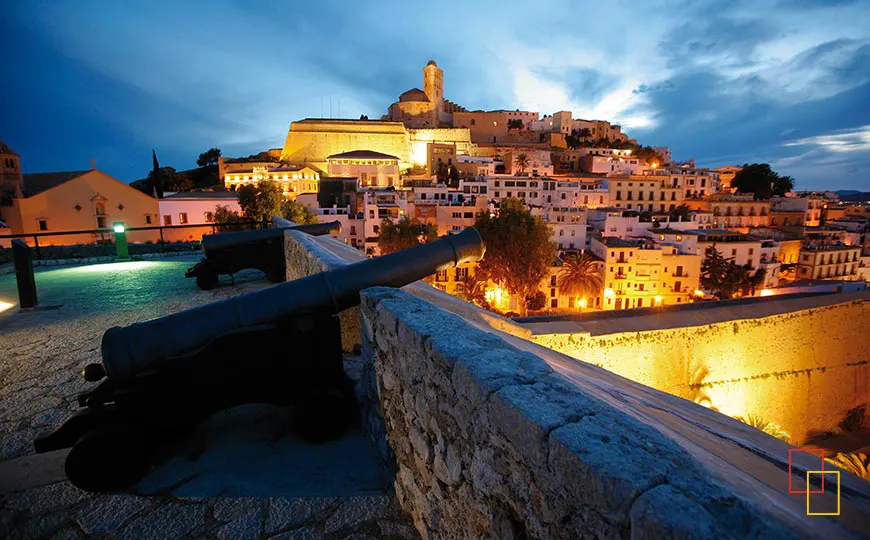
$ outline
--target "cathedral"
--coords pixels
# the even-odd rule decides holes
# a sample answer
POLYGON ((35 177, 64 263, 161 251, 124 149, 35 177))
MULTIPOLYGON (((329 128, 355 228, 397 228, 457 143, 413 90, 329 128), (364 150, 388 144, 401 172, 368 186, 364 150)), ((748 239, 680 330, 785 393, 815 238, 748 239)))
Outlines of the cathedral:
POLYGON ((402 122, 407 127, 412 129, 446 127, 452 127, 452 113, 457 112, 464 112, 466 109, 454 103, 444 99, 443 86, 443 71, 439 68, 434 60, 430 60, 423 70, 423 90, 412 88, 401 94, 398 102, 393 103, 388 110, 388 114, 384 116, 383 120, 402 122))

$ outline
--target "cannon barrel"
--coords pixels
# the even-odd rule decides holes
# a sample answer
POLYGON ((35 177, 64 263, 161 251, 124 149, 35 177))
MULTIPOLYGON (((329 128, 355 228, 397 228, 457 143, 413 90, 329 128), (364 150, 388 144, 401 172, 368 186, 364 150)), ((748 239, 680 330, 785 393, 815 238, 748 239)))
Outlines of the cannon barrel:
POLYGON ((360 303, 359 291, 374 286, 400 287, 444 269, 465 262, 481 260, 485 251, 485 246, 478 232, 471 227, 458 234, 445 237, 433 242, 310 276, 265 289, 130 326, 109 328, 102 338, 103 364, 107 375, 113 379, 126 380, 145 370, 157 368, 162 362, 202 348, 215 338, 243 328, 269 323, 295 313, 336 313, 360 303))
POLYGON ((282 238, 283 230, 297 230, 313 236, 317 236, 334 233, 340 233, 342 224, 338 221, 331 222, 263 229, 239 232, 233 232, 204 235, 201 242, 202 248, 205 252, 230 248, 245 243, 253 243, 282 238))

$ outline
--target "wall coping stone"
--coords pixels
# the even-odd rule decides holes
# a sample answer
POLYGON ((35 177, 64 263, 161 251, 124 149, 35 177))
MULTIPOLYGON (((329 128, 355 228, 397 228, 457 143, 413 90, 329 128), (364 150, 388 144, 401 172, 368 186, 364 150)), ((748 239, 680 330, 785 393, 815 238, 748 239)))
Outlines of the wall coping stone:
MULTIPOLYGON (((864 482, 842 473, 843 518, 805 516, 805 497, 784 494, 788 478, 785 461, 788 445, 725 416, 529 343, 522 349, 515 347, 516 337, 487 332, 430 303, 400 290, 375 286, 362 292, 363 326, 369 346, 363 351, 374 359, 389 440, 398 460, 397 493, 423 536, 470 538, 482 532, 472 529, 474 511, 485 513, 491 528, 484 535, 503 535, 505 507, 511 516, 507 523, 531 537, 733 538, 854 538, 870 533, 870 490, 864 482), (445 437, 423 424, 428 410, 454 407, 456 401, 473 403, 473 412, 451 442, 472 447, 475 452, 452 457, 454 473, 445 469, 449 452, 422 467, 402 452, 406 445, 395 426, 412 422, 414 438, 433 441, 445 437), (414 407, 415 395, 427 395, 442 373, 450 377, 454 399, 414 407), (439 524, 463 522, 445 517, 464 508, 468 510, 468 530, 439 531, 439 524), (516 468, 499 471, 499 452, 514 452, 523 459, 516 468), (578 366, 608 381, 565 376, 560 371, 578 366), (436 488, 424 485, 428 472, 441 479, 436 488), (401 391, 402 408, 390 405, 401 391), (553 355, 562 361, 553 366, 553 355)), ((814 467, 811 460, 796 459, 797 474, 814 467)))

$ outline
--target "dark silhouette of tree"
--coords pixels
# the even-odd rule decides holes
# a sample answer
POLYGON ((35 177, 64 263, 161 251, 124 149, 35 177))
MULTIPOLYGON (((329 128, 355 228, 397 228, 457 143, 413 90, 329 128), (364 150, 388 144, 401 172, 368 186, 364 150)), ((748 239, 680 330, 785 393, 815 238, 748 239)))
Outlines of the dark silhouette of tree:
POLYGON ((217 205, 211 219, 214 223, 219 225, 217 228, 218 232, 226 232, 235 230, 239 227, 235 225, 242 220, 242 216, 236 211, 230 210, 228 206, 222 205, 217 205))
POLYGON ((541 281, 547 274, 550 266, 555 258, 555 244, 551 241, 549 228, 540 217, 532 215, 524 203, 515 197, 502 200, 496 214, 492 215, 487 211, 480 212, 475 221, 475 226, 482 236, 487 246, 487 252, 478 265, 495 282, 506 287, 509 293, 518 299, 521 315, 527 312, 527 298, 537 290, 541 281))
POLYGON ((588 128, 583 128, 576 130, 572 130, 573 135, 580 139, 588 139, 592 137, 592 131, 588 128))
POLYGON ((312 212, 309 208, 291 199, 286 199, 282 205, 281 213, 284 218, 300 225, 307 224, 312 224, 319 223, 318 216, 312 212))
POLYGON ((547 296, 543 291, 538 290, 526 298, 526 303, 528 310, 535 311, 543 310, 546 306, 547 296))
POLYGON ((658 166, 664 165, 665 161, 663 156, 651 147, 640 145, 633 149, 632 154, 634 156, 650 165, 655 164, 658 166))
POLYGON ((283 215, 282 207, 284 200, 283 191, 277 182, 270 180, 263 180, 255 184, 246 184, 238 189, 239 197, 239 202, 243 215, 248 219, 260 222, 269 221, 271 217, 283 215))
POLYGON ((216 148, 211 148, 205 152, 200 154, 196 164, 200 167, 206 167, 216 165, 218 164, 218 161, 221 155, 221 150, 216 148))
POLYGON ((509 119, 508 122, 507 126, 509 130, 518 129, 523 129, 524 125, 521 119, 509 119))
POLYGON ((439 161, 436 170, 436 178, 437 182, 443 184, 447 184, 449 177, 449 169, 446 163, 442 161, 439 161))
POLYGON ((459 170, 454 166, 449 166, 449 181, 448 186, 454 188, 459 188, 460 175, 459 170))
POLYGON ((716 291, 720 299, 730 299, 736 291, 741 291, 748 286, 751 267, 738 265, 730 258, 726 258, 713 246, 706 248, 704 261, 702 262, 700 283, 703 288, 716 291))
POLYGON ((526 153, 520 153, 515 157, 514 164, 520 169, 520 173, 524 173, 528 167, 530 163, 530 159, 526 153))
POLYGON ((736 174, 732 182, 732 187, 736 188, 739 193, 752 193, 756 200, 768 199, 774 196, 782 196, 794 188, 794 178, 787 176, 782 176, 772 170, 769 164, 763 163, 744 164, 742 169, 736 174))
POLYGON ((688 205, 684 204, 680 204, 673 209, 668 211, 668 214, 671 221, 688 221, 690 218, 691 209, 688 205))
POLYGON ((378 238, 378 245, 382 255, 408 248, 421 244, 435 241, 438 237, 436 225, 429 223, 423 223, 416 219, 403 215, 396 223, 385 218, 381 223, 378 238))

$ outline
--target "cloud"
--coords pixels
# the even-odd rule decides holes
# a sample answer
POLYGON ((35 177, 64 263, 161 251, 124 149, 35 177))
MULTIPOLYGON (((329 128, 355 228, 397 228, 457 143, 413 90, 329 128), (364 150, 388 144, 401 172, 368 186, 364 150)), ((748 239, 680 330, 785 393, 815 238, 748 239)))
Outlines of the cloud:
POLYGON ((856 128, 836 131, 829 134, 819 135, 785 142, 783 146, 792 147, 796 147, 815 146, 837 153, 870 152, 870 124, 856 128))

